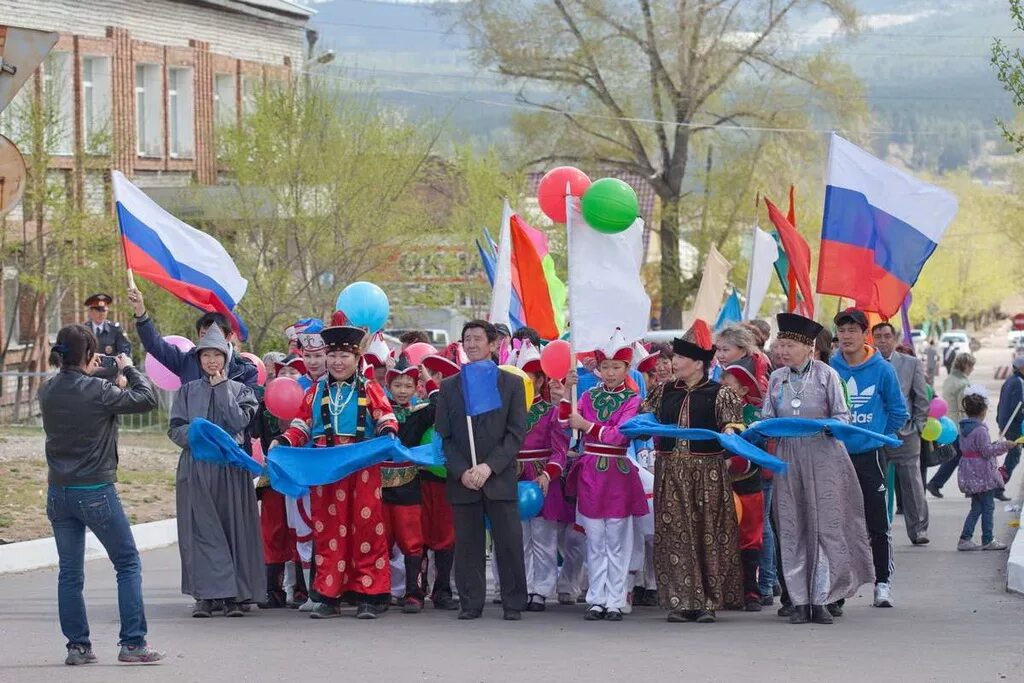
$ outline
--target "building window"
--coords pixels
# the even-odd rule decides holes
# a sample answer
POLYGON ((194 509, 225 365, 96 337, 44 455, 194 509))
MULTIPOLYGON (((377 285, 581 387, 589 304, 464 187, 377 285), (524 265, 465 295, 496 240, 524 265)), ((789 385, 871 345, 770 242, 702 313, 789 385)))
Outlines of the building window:
POLYGON ((235 125, 236 121, 236 80, 233 74, 214 74, 215 126, 235 125))
POLYGON ((172 158, 190 158, 194 156, 194 139, 193 132, 194 128, 192 86, 192 70, 188 68, 169 68, 168 73, 168 113, 169 135, 169 153, 172 158))
POLYGON ((242 109, 244 116, 252 113, 255 107, 256 97, 259 81, 258 77, 243 75, 241 79, 242 93, 242 109))
POLYGON ((32 82, 28 81, 19 91, 8 105, 0 114, 0 133, 10 139, 23 150, 28 148, 31 138, 31 126, 29 125, 32 107, 32 82))
POLYGON ((44 70, 44 102, 43 113, 46 118, 47 131, 46 138, 47 148, 51 154, 68 155, 72 154, 72 125, 73 121, 72 94, 72 53, 54 51, 46 59, 44 70))
POLYGON ((137 64, 136 69, 136 114, 137 152, 139 156, 154 157, 162 157, 163 119, 161 69, 160 65, 146 64, 137 64))
POLYGON ((111 133, 110 124, 111 91, 110 60, 106 57, 83 56, 82 61, 82 89, 83 147, 87 153, 99 154, 108 152, 111 133))
POLYGON ((2 338, 11 340, 10 346, 18 346, 21 337, 20 326, 19 286, 16 269, 9 267, 5 267, 2 272, 3 282, 3 302, 4 306, 2 338))

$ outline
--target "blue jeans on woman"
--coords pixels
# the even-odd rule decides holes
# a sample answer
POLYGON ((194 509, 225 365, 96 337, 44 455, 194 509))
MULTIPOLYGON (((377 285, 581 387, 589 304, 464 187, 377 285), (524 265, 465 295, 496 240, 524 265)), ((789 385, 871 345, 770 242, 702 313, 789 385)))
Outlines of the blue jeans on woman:
POLYGON ((96 488, 68 488, 51 485, 48 490, 47 511, 53 530, 59 558, 58 595, 58 611, 62 631, 68 640, 68 646, 79 645, 91 648, 90 633, 83 594, 85 542, 86 529, 91 530, 104 547, 116 570, 120 619, 119 645, 140 646, 146 643, 147 626, 143 608, 141 564, 129 523, 113 483, 96 488))
POLYGON ((994 514, 994 497, 995 491, 989 491, 971 495, 971 508, 966 519, 961 535, 961 540, 971 540, 973 536, 977 522, 980 516, 982 528, 982 545, 986 545, 993 540, 994 514))
POLYGON ((773 479, 762 479, 762 490, 764 502, 763 542, 760 559, 758 586, 761 597, 772 597, 774 593, 774 587, 777 582, 776 551, 776 540, 773 528, 771 512, 773 493, 773 479))

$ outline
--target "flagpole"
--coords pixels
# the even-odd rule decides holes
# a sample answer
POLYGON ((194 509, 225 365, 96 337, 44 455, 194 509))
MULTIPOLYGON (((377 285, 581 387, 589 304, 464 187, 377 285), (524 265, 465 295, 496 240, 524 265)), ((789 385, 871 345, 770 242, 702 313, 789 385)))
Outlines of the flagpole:
POLYGON ((477 456, 476 452, 474 431, 471 416, 467 414, 466 419, 469 441, 472 467, 477 467, 477 456))
POLYGON ((126 240, 121 222, 120 214, 116 208, 117 201, 116 192, 116 184, 115 186, 115 213, 117 217, 118 231, 122 249, 122 254, 124 258, 126 270, 129 291, 136 290, 136 284, 134 280, 133 270, 128 257, 126 244, 126 240))
MULTIPOLYGON (((572 203, 571 186, 567 181, 565 190, 566 212, 567 279, 567 304, 569 319, 570 367, 570 371, 575 372, 577 368, 577 361, 575 343, 576 335, 573 327, 575 320, 573 313, 573 289, 572 280, 573 276, 572 261, 572 240, 571 219, 573 207, 572 203)), ((577 385, 570 393, 570 399, 571 413, 577 413, 578 396, 577 385)), ((574 441, 578 436, 577 430, 573 429, 572 433, 574 441)))

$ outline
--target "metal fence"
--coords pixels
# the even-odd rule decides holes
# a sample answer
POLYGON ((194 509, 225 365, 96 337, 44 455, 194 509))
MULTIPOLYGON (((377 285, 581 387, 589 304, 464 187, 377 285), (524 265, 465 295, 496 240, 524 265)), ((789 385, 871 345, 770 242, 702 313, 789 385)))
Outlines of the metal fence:
MULTIPOLYGON (((47 377, 51 377, 56 373, 5 371, 0 373, 0 427, 42 428, 42 424, 37 396, 39 386, 47 377)), ((121 429, 129 431, 138 431, 167 432, 170 411, 175 393, 156 388, 158 403, 157 409, 143 414, 124 415, 120 417, 121 429)))

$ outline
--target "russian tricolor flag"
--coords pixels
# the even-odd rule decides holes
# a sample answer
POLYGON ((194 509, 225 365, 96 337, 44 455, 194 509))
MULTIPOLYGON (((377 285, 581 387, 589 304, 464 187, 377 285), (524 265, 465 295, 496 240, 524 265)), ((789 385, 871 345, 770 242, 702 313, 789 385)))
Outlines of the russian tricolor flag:
POLYGON ((170 292, 183 301, 203 311, 221 313, 227 316, 242 341, 248 337, 248 330, 233 310, 246 292, 248 283, 241 275, 229 254, 216 239, 186 224, 163 209, 118 171, 113 171, 112 176, 117 215, 128 268, 138 275, 170 292))
POLYGON ((907 294, 916 282, 925 263, 934 251, 958 210, 958 200, 948 191, 921 181, 885 163, 833 133, 830 146, 817 289, 821 293, 852 298, 862 309, 890 317, 896 315, 907 294))

